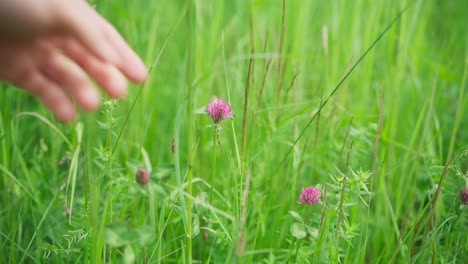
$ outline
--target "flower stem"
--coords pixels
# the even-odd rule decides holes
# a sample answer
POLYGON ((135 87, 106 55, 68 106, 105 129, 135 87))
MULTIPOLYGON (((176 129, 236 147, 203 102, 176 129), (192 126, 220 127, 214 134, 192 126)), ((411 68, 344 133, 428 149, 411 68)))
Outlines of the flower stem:
POLYGON ((292 263, 296 263, 298 252, 299 249, 301 244, 301 240, 297 240, 296 243, 296 247, 294 251, 293 259, 292 263))
POLYGON ((211 188, 209 198, 209 203, 212 204, 212 200, 214 189, 214 182, 216 171, 216 161, 217 155, 216 151, 217 145, 217 140, 218 128, 216 127, 213 134, 213 152, 212 150, 213 156, 212 160, 212 164, 211 183, 210 181, 211 188))
POLYGON ((187 185, 187 192, 189 196, 187 199, 186 210, 187 210, 186 251, 185 255, 187 264, 192 264, 192 206, 193 202, 191 198, 193 191, 192 178, 193 168, 192 157, 194 134, 193 127, 194 129, 194 122, 192 113, 193 109, 193 96, 192 81, 194 68, 193 57, 193 50, 194 40, 192 32, 196 30, 194 25, 195 7, 195 2, 187 0, 187 14, 186 16, 188 33, 186 39, 187 60, 186 61, 186 89, 187 100, 186 109, 188 129, 187 134, 187 185))

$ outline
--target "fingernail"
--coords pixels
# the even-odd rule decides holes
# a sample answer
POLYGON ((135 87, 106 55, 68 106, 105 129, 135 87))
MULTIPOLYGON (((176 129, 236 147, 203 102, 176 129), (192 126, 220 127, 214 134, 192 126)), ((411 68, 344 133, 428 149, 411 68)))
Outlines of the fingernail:
POLYGON ((139 69, 138 70, 143 74, 141 75, 146 77, 148 75, 148 71, 145 64, 144 64, 142 60, 139 60, 139 67, 138 65, 139 69))
POLYGON ((91 89, 88 88, 83 91, 82 105, 81 106, 86 110, 94 110, 98 108, 100 104, 100 97, 94 87, 91 89))
POLYGON ((107 77, 102 82, 103 88, 111 98, 121 98, 127 95, 128 91, 127 83, 127 79, 124 76, 115 65, 107 65, 105 66, 109 68, 105 71, 107 72, 107 77))
POLYGON ((145 65, 142 60, 138 57, 136 57, 135 70, 134 68, 135 73, 136 81, 141 82, 143 82, 146 78, 148 74, 148 71, 145 65))
POLYGON ((73 120, 75 116, 75 110, 71 104, 72 103, 66 102, 62 102, 59 108, 55 113, 55 115, 59 121, 64 122, 69 122, 73 120))
POLYGON ((116 71, 115 75, 114 73, 113 84, 113 92, 111 95, 112 97, 117 98, 121 98, 127 95, 128 91, 127 85, 127 81, 125 78, 120 72, 116 71))
POLYGON ((132 65, 134 66, 132 68, 133 76, 129 78, 139 83, 143 82, 146 78, 148 74, 148 71, 146 66, 142 60, 135 51, 132 51, 132 57, 129 58, 133 61, 132 65))

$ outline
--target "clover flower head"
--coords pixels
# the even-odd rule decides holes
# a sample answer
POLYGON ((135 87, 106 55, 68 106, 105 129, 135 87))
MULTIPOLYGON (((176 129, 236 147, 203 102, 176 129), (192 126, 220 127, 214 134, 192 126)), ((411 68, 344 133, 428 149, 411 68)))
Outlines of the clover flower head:
POLYGON ((150 179, 150 174, 147 169, 143 168, 138 168, 137 172, 136 173, 135 178, 136 182, 142 186, 143 186, 147 185, 150 179))
POLYGON ((460 199, 463 204, 468 205, 468 191, 465 185, 460 191, 460 199))
POLYGON ((210 101, 206 106, 206 110, 208 114, 216 124, 220 123, 223 120, 229 118, 233 116, 231 107, 224 99, 220 97, 220 98, 213 96, 210 101))
POLYGON ((298 203, 307 204, 313 204, 317 203, 320 199, 321 194, 319 190, 315 187, 313 186, 309 186, 311 187, 302 188, 298 202, 298 203))

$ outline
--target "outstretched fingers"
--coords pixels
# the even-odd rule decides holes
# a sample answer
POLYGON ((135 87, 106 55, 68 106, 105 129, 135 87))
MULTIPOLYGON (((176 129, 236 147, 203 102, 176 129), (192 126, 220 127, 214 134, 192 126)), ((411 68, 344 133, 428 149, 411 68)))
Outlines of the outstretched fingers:
POLYGON ((112 44, 121 56, 121 60, 116 65, 119 69, 123 73, 131 80, 135 82, 140 83, 144 81, 148 73, 146 67, 137 54, 132 50, 121 36, 117 31, 112 25, 93 10, 96 16, 96 19, 102 27, 102 31, 108 42, 112 44))
POLYGON ((114 64, 120 62, 120 56, 112 46, 111 47, 103 35, 100 29, 93 21, 95 21, 93 9, 84 1, 74 1, 57 1, 54 7, 52 16, 56 18, 54 26, 59 30, 71 35, 79 41, 102 60, 114 64))
POLYGON ((57 119, 63 122, 67 122, 72 120, 75 115, 75 110, 72 102, 63 90, 53 81, 49 79, 42 73, 38 71, 34 71, 29 74, 27 78, 18 81, 16 84, 34 95, 39 98, 42 103, 53 112, 57 119))
POLYGON ((55 42, 58 47, 63 50, 66 55, 68 56, 87 72, 108 95, 114 98, 119 98, 125 96, 127 93, 127 82, 123 75, 116 69, 116 67, 108 63, 103 62, 97 58, 78 42, 73 39, 57 38, 55 42))
MULTIPOLYGON (((51 6, 39 5, 42 16, 37 17, 37 26, 31 30, 37 34, 28 38, 0 39, 0 78, 14 83, 35 95, 62 121, 70 121, 75 115, 74 103, 86 110, 95 110, 100 104, 100 95, 91 78, 110 96, 115 98, 124 97, 127 93, 127 82, 126 77, 132 81, 142 83, 148 75, 145 65, 112 25, 97 13, 85 0, 71 0, 69 1, 53 1, 51 6)), ((23 3, 27 8, 32 1, 23 3)))
POLYGON ((147 74, 146 67, 135 52, 131 49, 112 25, 103 18, 90 6, 84 1, 61 1, 55 12, 62 27, 61 29, 70 34, 79 42, 90 51, 96 55, 102 62, 116 66, 119 70, 131 80, 137 82, 141 82, 145 79, 147 74))
POLYGON ((39 64, 39 69, 48 79, 53 81, 63 89, 68 96, 75 100, 79 106, 85 110, 94 110, 100 105, 100 96, 96 89, 89 79, 80 67, 63 54, 57 50, 58 51, 53 52, 39 64))

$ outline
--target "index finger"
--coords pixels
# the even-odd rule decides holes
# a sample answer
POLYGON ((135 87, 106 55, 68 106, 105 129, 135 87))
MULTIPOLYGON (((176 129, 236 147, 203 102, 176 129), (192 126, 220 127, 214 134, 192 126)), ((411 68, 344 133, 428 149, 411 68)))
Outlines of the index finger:
POLYGON ((131 80, 137 82, 142 82, 146 78, 147 72, 145 65, 138 56, 129 46, 111 24, 102 17, 90 6, 84 1, 58 1, 60 7, 56 10, 58 18, 61 23, 64 30, 74 35, 77 40, 104 62, 117 66, 118 69, 131 80))

